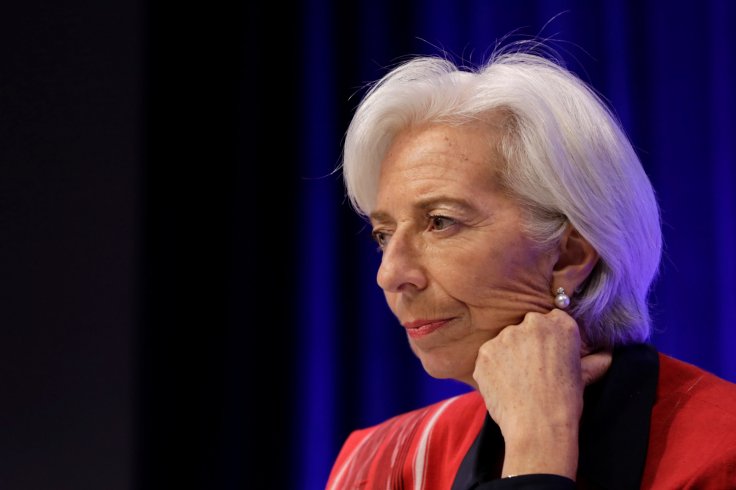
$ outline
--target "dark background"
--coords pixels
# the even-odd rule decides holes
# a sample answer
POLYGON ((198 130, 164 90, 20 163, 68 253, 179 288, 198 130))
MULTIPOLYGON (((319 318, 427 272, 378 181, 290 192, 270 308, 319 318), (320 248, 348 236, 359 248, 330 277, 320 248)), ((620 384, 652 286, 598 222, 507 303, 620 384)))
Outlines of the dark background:
POLYGON ((337 172, 342 136, 364 83, 377 78, 403 55, 445 51, 479 63, 504 34, 551 36, 571 68, 609 99, 638 151, 662 203, 666 247, 661 276, 651 297, 658 348, 735 381, 736 173, 734 166, 736 44, 730 30, 736 23, 735 6, 725 0, 683 5, 668 2, 416 1, 314 1, 295 3, 213 2, 190 6, 169 1, 41 1, 4 7, 0 15, 0 320, 0 489, 44 489, 251 488, 322 489, 332 461, 349 430, 460 391, 464 387, 427 378, 389 314, 373 278, 379 259, 364 227, 348 207, 337 172))

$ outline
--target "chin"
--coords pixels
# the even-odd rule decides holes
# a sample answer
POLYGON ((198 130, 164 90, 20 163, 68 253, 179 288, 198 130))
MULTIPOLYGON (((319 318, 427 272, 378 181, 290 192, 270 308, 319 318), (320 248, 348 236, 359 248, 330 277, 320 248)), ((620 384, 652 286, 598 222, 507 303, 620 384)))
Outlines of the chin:
POLYGON ((462 362, 431 355, 420 355, 419 357, 422 363, 424 370, 431 376, 438 379, 451 379, 465 383, 474 386, 474 381, 472 375, 474 368, 474 363, 462 362))

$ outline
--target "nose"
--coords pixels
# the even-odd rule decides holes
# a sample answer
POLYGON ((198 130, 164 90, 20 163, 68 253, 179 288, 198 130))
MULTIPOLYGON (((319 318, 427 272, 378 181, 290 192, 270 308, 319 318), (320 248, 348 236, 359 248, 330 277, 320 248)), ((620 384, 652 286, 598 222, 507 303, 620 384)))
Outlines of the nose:
POLYGON ((386 292, 401 292, 410 289, 421 290, 427 287, 427 279, 425 271, 422 265, 422 257, 420 248, 406 234, 396 231, 384 249, 377 275, 377 284, 386 292))

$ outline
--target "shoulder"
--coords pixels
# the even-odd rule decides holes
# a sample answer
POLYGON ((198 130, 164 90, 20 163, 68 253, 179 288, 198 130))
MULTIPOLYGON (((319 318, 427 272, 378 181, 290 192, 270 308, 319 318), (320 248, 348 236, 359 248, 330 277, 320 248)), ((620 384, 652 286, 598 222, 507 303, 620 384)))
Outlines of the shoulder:
POLYGON ((716 416, 736 425, 736 384, 717 376, 694 365, 660 353, 660 370, 657 394, 657 403, 662 403, 666 405, 677 405, 678 409, 687 411, 690 416, 696 417, 707 413, 709 417, 716 416))
POLYGON ((426 426, 433 426, 439 420, 452 426, 451 421, 474 417, 480 414, 485 415, 485 406, 482 398, 476 390, 468 393, 460 395, 437 402, 430 405, 397 415, 378 424, 353 431, 349 436, 344 445, 343 450, 349 449, 358 445, 367 438, 378 438, 383 434, 399 430, 408 431, 414 431, 426 426))
POLYGON ((660 353, 660 367, 656 398, 651 417, 650 438, 647 456, 647 470, 643 482, 647 488, 707 488, 726 488, 736 483, 736 385, 694 365, 660 353))
POLYGON ((386 465, 379 462, 387 458, 393 461, 398 454, 403 461, 396 461, 389 466, 396 467, 400 475, 402 465, 415 466, 417 457, 423 460, 427 458, 445 458, 437 452, 450 453, 452 458, 460 459, 467 451, 482 426, 486 411, 483 399, 475 390, 401 414, 375 425, 353 431, 345 441, 333 465, 327 488, 352 488, 348 482, 359 481, 370 481, 375 483, 386 465))

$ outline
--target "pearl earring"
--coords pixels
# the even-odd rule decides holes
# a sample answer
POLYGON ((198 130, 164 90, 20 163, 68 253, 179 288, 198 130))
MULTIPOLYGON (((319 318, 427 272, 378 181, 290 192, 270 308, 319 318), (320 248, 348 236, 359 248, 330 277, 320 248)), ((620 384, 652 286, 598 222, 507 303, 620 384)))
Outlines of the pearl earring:
POLYGON ((570 298, 565 292, 564 288, 560 287, 555 292, 556 295, 554 301, 555 305, 560 309, 565 309, 569 306, 570 302, 570 298))

